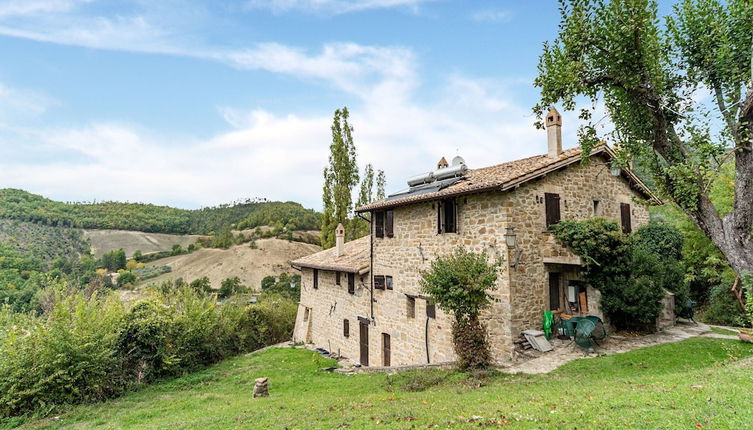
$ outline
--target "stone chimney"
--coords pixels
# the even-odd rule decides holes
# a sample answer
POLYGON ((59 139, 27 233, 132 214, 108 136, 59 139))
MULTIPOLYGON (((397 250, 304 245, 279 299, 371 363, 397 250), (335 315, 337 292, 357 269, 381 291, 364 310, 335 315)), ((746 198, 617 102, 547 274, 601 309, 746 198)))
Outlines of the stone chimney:
POLYGON ((449 164, 446 160, 445 157, 442 157, 437 164, 437 169, 440 169, 445 168, 449 166, 449 164))
POLYGON ((343 225, 340 222, 336 228, 336 257, 341 257, 344 253, 344 241, 345 233, 343 225))
POLYGON ((547 132, 548 153, 548 157, 558 159, 562 151, 562 134, 561 136, 562 120, 560 114, 553 106, 547 114, 545 123, 547 132))

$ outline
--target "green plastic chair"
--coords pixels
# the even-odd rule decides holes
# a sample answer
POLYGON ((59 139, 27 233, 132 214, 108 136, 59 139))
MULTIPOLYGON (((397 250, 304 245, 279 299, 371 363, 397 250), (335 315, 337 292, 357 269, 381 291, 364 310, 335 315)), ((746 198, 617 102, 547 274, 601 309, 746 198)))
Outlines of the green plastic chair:
POLYGON ((596 324, 591 320, 586 318, 582 318, 578 323, 575 329, 575 333, 574 340, 577 345, 583 349, 586 350, 590 349, 597 345, 596 341, 593 338, 593 333, 596 329, 596 324))

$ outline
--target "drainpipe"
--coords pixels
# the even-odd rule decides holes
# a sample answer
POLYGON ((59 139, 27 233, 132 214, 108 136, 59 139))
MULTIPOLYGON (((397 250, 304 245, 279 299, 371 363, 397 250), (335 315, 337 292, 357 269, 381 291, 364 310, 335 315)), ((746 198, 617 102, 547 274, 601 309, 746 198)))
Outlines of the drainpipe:
POLYGON ((430 364, 429 343, 429 334, 428 336, 429 323, 430 319, 427 315, 425 325, 425 342, 426 354, 427 364, 430 364))
POLYGON ((374 319, 374 302, 373 273, 373 248, 374 246, 373 241, 372 226, 371 219, 364 218, 361 213, 357 213, 357 216, 362 219, 369 223, 370 249, 369 257, 370 257, 369 271, 370 277, 370 317, 373 322, 374 319))

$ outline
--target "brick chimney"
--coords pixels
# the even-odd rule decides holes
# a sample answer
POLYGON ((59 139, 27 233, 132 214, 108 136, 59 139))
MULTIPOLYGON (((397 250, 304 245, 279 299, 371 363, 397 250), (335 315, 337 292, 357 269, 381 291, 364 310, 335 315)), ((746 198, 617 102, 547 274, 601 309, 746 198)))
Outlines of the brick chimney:
POLYGON ((341 257, 344 253, 344 241, 345 233, 343 225, 340 222, 336 228, 336 257, 341 257))
POLYGON ((442 157, 437 164, 437 169, 440 169, 445 168, 449 166, 449 164, 446 160, 445 157, 442 157))
POLYGON ((548 156, 557 160, 562 152, 562 134, 561 136, 562 120, 560 114, 553 106, 547 114, 545 123, 547 132, 548 156))

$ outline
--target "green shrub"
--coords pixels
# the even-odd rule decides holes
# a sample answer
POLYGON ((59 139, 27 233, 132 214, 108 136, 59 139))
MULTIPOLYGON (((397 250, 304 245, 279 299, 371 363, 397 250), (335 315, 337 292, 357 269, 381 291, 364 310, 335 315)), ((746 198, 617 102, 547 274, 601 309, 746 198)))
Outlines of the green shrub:
POLYGON ((249 292, 249 288, 241 284, 241 280, 237 277, 231 277, 233 278, 228 278, 222 281, 221 286, 218 293, 218 297, 221 299, 227 298, 234 295, 247 293, 249 292))
POLYGON ((35 412, 46 413, 55 406, 102 400, 123 392, 124 382, 121 367, 121 358, 115 351, 119 324, 124 313, 123 304, 114 296, 100 297, 96 295, 88 299, 78 293, 67 297, 59 297, 52 311, 45 316, 37 317, 26 314, 12 313, 7 307, 0 310, 0 415, 8 416, 35 412))
POLYGON ((175 345, 171 341, 173 328, 172 324, 173 314, 171 309, 151 301, 145 301, 134 306, 126 316, 121 327, 117 343, 117 351, 123 358, 124 368, 130 377, 134 378, 137 383, 148 382, 161 375, 170 373, 178 368, 179 364, 175 345))
POLYGON ((590 284, 601 292, 601 304, 606 317, 618 329, 653 331, 662 307, 661 302, 667 291, 674 292, 680 301, 687 299, 687 289, 684 278, 684 267, 678 261, 677 248, 682 242, 682 235, 671 227, 655 224, 642 227, 631 237, 624 235, 616 222, 599 218, 582 221, 563 221, 553 227, 554 235, 583 259, 582 274, 590 284))
POLYGON ((117 279, 117 283, 118 287, 123 287, 127 285, 132 285, 136 283, 138 279, 136 275, 131 271, 125 271, 119 275, 117 279))

